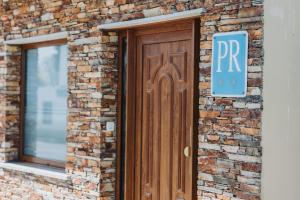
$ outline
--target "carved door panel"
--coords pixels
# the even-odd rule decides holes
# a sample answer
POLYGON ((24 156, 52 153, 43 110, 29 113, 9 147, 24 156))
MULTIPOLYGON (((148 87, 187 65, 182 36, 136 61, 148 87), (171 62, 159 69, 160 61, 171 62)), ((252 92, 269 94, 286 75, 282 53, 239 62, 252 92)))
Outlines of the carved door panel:
POLYGON ((138 85, 140 93, 140 106, 137 105, 136 109, 139 114, 137 120, 140 125, 137 132, 140 136, 139 152, 136 155, 137 176, 135 178, 135 200, 192 200, 192 169, 193 161, 192 157, 193 139, 192 133, 193 119, 193 77, 192 37, 191 30, 178 32, 158 33, 144 36, 140 36, 137 40, 137 65, 140 78, 138 85))

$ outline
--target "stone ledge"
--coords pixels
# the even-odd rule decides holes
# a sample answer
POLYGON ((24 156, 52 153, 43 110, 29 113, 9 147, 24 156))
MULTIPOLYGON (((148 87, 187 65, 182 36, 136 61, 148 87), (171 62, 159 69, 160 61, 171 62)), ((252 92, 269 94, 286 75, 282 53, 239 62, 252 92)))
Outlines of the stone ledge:
POLYGON ((169 22, 173 21, 186 19, 200 17, 205 11, 206 13, 206 9, 202 8, 198 8, 198 9, 187 10, 185 11, 162 15, 149 17, 138 19, 131 20, 127 21, 115 22, 104 24, 98 26, 96 27, 100 30, 117 30, 130 28, 134 28, 142 26, 155 24, 158 23, 169 22))
POLYGON ((57 32, 59 33, 54 33, 42 35, 34 36, 25 38, 21 38, 9 40, 5 40, 4 43, 6 45, 21 45, 34 43, 43 42, 51 41, 61 39, 66 39, 68 36, 68 32, 57 32))
POLYGON ((16 162, 7 162, 5 163, 0 163, 0 168, 4 168, 3 169, 16 171, 33 174, 36 175, 41 176, 58 179, 63 180, 68 180, 68 175, 66 174, 64 169, 62 169, 46 166, 32 163, 16 162))

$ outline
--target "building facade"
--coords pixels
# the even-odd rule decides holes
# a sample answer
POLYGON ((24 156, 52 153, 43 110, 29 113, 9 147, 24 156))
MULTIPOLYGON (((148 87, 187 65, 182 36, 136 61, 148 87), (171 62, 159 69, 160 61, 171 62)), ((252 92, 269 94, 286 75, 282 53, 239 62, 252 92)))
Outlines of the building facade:
POLYGON ((120 77, 120 33, 128 30, 135 30, 136 27, 123 27, 121 32, 118 28, 105 29, 105 25, 139 19, 141 28, 163 27, 178 21, 165 22, 160 24, 158 16, 167 16, 171 18, 178 13, 199 13, 189 18, 198 19, 193 22, 198 24, 200 30, 195 32, 198 36, 198 42, 195 46, 199 47, 197 68, 198 97, 195 109, 199 116, 196 123, 197 131, 193 131, 197 148, 194 152, 197 161, 196 172, 191 175, 197 184, 193 184, 193 199, 214 200, 256 200, 261 199, 262 149, 261 143, 262 133, 264 45, 264 0, 172 0, 160 1, 108 0, 3 0, 0 4, 0 86, 0 96, 1 100, 0 111, 0 185, 0 199, 95 199, 108 200, 121 198, 115 194, 121 186, 118 148, 118 133, 121 123, 118 117, 121 111, 119 105, 120 77), (66 161, 63 168, 57 169, 20 162, 20 151, 22 140, 22 93, 23 45, 52 41, 64 39, 68 49, 67 64, 67 107, 66 161), (241 98, 227 97, 212 97, 211 92, 211 75, 212 37, 216 32, 247 31, 249 36, 247 95, 241 98), (158 25, 144 24, 142 19, 156 20, 158 25))

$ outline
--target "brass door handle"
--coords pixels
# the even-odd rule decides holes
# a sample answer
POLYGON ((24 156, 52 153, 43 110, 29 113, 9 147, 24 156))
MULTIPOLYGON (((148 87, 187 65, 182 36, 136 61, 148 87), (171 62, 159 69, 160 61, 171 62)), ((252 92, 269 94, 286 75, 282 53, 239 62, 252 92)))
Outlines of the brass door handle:
POLYGON ((150 196, 151 198, 151 193, 150 192, 146 192, 145 195, 145 197, 149 198, 150 196))
POLYGON ((184 148, 184 152, 183 152, 185 156, 186 157, 188 157, 186 158, 190 157, 190 148, 191 147, 187 146, 184 148))

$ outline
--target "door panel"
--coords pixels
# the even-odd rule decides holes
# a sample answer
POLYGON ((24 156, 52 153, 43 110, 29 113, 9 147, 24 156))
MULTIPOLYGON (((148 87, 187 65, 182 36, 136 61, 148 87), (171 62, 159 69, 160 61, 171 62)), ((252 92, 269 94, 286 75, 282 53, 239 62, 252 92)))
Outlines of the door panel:
POLYGON ((137 38, 137 78, 137 92, 141 93, 137 98, 136 110, 137 116, 136 122, 137 124, 136 132, 137 136, 135 157, 136 175, 134 178, 135 186, 135 200, 192 200, 192 168, 193 162, 192 155, 193 142, 192 138, 193 116, 193 83, 194 77, 193 73, 192 38, 192 30, 184 30, 182 31, 158 33, 147 35, 142 35, 137 38), (186 157, 183 150, 186 150, 186 157))

